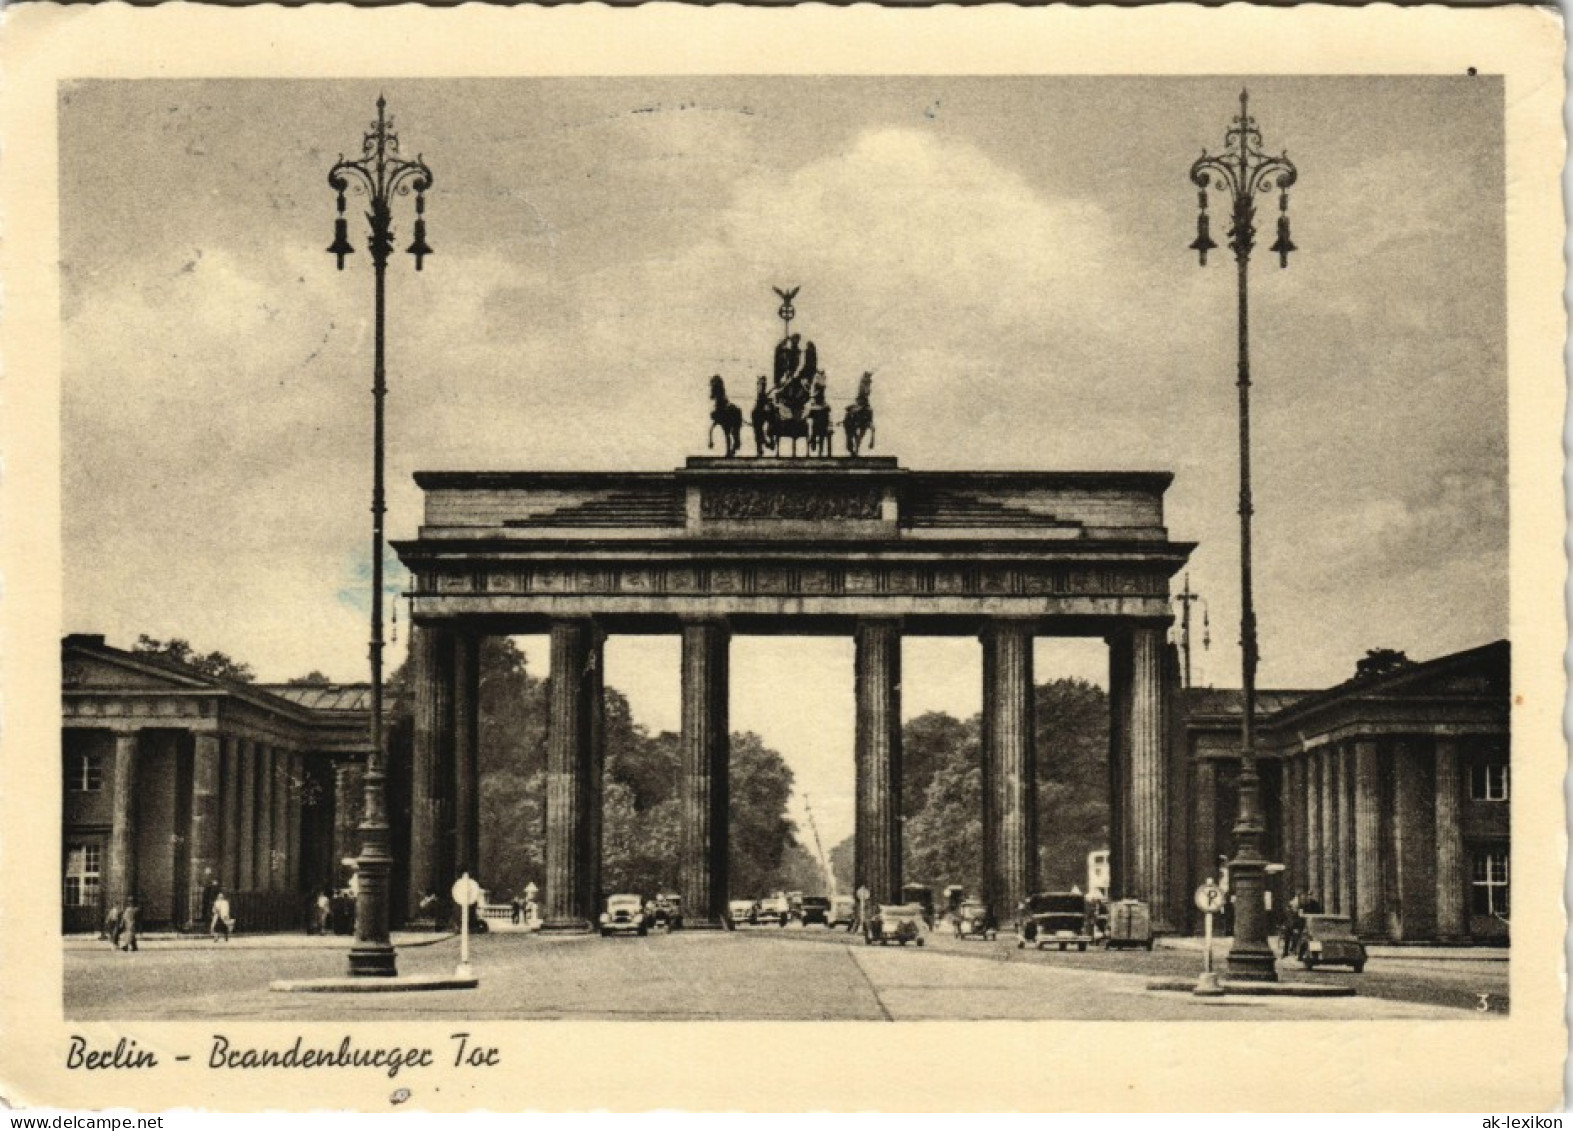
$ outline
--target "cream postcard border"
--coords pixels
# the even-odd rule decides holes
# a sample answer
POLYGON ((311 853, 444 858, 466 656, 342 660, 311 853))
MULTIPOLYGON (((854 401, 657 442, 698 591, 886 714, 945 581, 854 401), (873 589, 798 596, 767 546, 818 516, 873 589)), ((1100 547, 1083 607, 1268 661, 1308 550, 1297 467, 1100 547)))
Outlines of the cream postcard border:
MULTIPOLYGON (((0 522, 0 985, 0 1095, 10 1106, 387 1110, 391 1087, 379 1073, 213 1073, 196 1060, 143 1075, 65 1071, 67 1033, 132 1037, 146 1049, 206 1042, 211 1023, 64 1024, 58 894, 61 577, 56 83, 68 78, 332 77, 771 73, 1278 74, 1499 73, 1505 75, 1514 797, 1514 913, 1510 1018, 1402 1023, 913 1023, 878 1029, 856 1023, 479 1023, 468 1027, 503 1050, 503 1073, 425 1070, 412 1079, 417 1105, 437 1109, 641 1109, 1407 1110, 1542 1111, 1561 1106, 1564 1050, 1564 676, 1562 432, 1564 409, 1562 21, 1544 9, 1150 7, 1143 9, 642 7, 297 9, 112 6, 29 6, 4 12, 0 114, 3 297, 0 522)), ((398 1041, 445 1046, 452 1023, 397 1025, 398 1041)), ((289 1026, 323 1036, 372 1033, 365 1022, 289 1026)), ((285 1025, 235 1023, 225 1031, 276 1041, 285 1025)))

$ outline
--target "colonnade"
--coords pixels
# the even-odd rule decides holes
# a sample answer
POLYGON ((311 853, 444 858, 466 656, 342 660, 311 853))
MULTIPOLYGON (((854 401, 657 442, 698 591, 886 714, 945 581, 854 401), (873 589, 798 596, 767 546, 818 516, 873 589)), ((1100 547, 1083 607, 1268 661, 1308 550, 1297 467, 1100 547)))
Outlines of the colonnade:
POLYGON ((1382 741, 1369 737, 1323 745, 1286 756, 1282 776, 1283 850, 1292 889, 1316 893, 1327 912, 1350 915, 1358 932, 1366 936, 1461 938, 1468 936, 1460 754, 1456 738, 1442 736, 1382 741))
MULTIPOLYGON (((184 871, 186 923, 195 922, 202 914, 202 891, 211 882, 229 891, 296 892, 301 876, 303 754, 299 751, 264 740, 197 731, 191 733, 189 814, 171 830, 171 843, 185 845, 185 868, 178 867, 178 853, 169 862, 177 877, 184 871)), ((110 807, 110 828, 105 865, 105 894, 109 906, 121 906, 129 895, 140 894, 138 884, 143 862, 139 858, 139 796, 145 791, 144 742, 151 729, 127 728, 115 730, 110 807)), ((183 798, 184 784, 178 776, 169 785, 183 798)), ((177 802, 177 815, 186 807, 177 802)))
MULTIPOLYGON (((415 623, 410 648, 415 697, 410 889, 412 908, 426 891, 444 892, 455 876, 478 863, 478 633, 458 622, 415 623)), ((594 922, 599 909, 605 636, 593 617, 550 621, 550 672, 543 919, 547 930, 583 930, 594 922)), ((1161 930, 1170 925, 1170 800, 1168 742, 1168 681, 1163 624, 1121 626, 1111 637, 1111 805, 1116 893, 1148 900, 1161 930)), ((983 665, 983 814, 984 895, 1004 921, 1038 885, 1038 821, 1033 654, 1036 620, 987 620, 980 631, 983 665)), ((681 622, 681 837, 676 877, 687 927, 724 927, 727 923, 728 879, 730 623, 724 618, 697 618, 681 622)), ((874 902, 895 902, 902 888, 901 650, 903 631, 922 621, 872 617, 851 623, 855 652, 855 874, 874 902)))

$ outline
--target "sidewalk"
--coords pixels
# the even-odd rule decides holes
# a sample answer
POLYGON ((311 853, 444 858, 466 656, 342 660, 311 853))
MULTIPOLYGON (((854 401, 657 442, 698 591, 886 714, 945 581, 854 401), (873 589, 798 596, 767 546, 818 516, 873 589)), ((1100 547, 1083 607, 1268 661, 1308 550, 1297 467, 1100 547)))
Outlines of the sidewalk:
MULTIPOLYGON (((1372 960, 1393 961, 1439 961, 1508 962, 1511 950, 1506 947, 1468 946, 1402 946, 1379 944, 1368 944, 1366 950, 1372 960)), ((1182 936, 1167 936, 1156 939, 1156 947, 1164 949, 1200 952, 1204 949, 1204 939, 1200 937, 1182 936)), ((1233 937, 1220 935, 1214 937, 1214 954, 1220 958, 1227 952, 1233 937)), ((1271 940, 1275 954, 1279 951, 1278 941, 1276 937, 1271 940)))
MULTIPOLYGON (((301 949, 346 950, 354 945, 353 935, 307 935, 302 933, 247 934, 236 932, 228 942, 214 941, 205 933, 154 932, 138 934, 138 949, 181 949, 197 947, 230 947, 238 949, 301 949)), ((415 932, 394 931, 391 935, 393 946, 403 949, 429 946, 458 938, 457 933, 415 932)), ((89 934, 64 936, 64 948, 69 951, 109 949, 109 942, 89 934)))

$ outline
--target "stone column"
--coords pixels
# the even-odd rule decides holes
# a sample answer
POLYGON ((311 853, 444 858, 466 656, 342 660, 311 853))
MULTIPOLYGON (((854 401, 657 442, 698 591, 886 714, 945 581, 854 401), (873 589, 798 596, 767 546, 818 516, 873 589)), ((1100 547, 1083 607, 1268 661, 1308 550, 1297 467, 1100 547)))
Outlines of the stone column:
POLYGON ((1163 656, 1165 637, 1163 628, 1142 626, 1131 632, 1130 740, 1129 827, 1128 838, 1132 860, 1128 886, 1133 897, 1149 902, 1155 931, 1172 931, 1170 918, 1169 787, 1168 733, 1163 656))
POLYGON ((454 877, 447 876, 444 864, 445 802, 451 791, 446 781, 451 770, 454 656, 452 631, 412 623, 409 640, 409 659, 414 697, 408 904, 411 916, 417 915, 421 899, 429 891, 445 898, 454 877))
POLYGON ((679 872, 685 927, 726 928, 728 881, 729 745, 729 627, 722 621, 683 624, 682 633, 681 688, 682 698, 680 791, 682 820, 679 872))
POLYGON ((1305 753, 1306 769, 1305 803, 1307 836, 1306 843, 1307 877, 1307 893, 1312 894, 1326 906, 1327 894, 1325 890, 1323 873, 1321 802, 1322 798, 1321 779, 1322 764, 1320 751, 1309 751, 1305 753))
POLYGON ((555 931, 587 931, 594 920, 594 892, 589 889, 589 816, 593 755, 591 739, 590 669, 594 629, 589 620, 562 620, 551 624, 550 697, 547 762, 544 928, 555 931))
POLYGON ((303 792, 305 785, 305 761, 301 752, 291 752, 288 756, 288 776, 290 784, 286 817, 287 850, 285 883, 287 891, 296 892, 301 891, 302 855, 302 828, 303 792))
POLYGON ((1434 938, 1436 933, 1435 906, 1437 888, 1434 809, 1436 789, 1431 777, 1431 755, 1416 740, 1407 738, 1394 745, 1394 764, 1393 845, 1396 868, 1396 891, 1388 891, 1388 911, 1397 913, 1398 938, 1406 941, 1434 938))
MULTIPOLYGON (((604 648, 606 635, 598 623, 592 626, 590 665, 586 677, 585 692, 589 699, 588 728, 590 747, 590 771, 587 810, 588 829, 587 840, 588 875, 584 885, 590 899, 588 913, 591 921, 596 922, 606 895, 602 877, 605 765, 605 661, 604 648)), ((723 900, 727 897, 723 883, 723 900)))
POLYGON ((1036 778, 1034 741, 1033 628, 1026 622, 992 621, 983 630, 983 836, 986 897, 1001 922, 1016 921, 1018 905, 1037 888, 1036 778))
POLYGON ((238 739, 222 739, 223 752, 221 782, 221 858, 220 881, 227 893, 238 890, 240 874, 241 794, 239 774, 241 767, 238 739))
POLYGON ((1217 802, 1216 763, 1210 759, 1201 759, 1193 764, 1195 794, 1193 800, 1194 826, 1193 843, 1193 858, 1194 878, 1198 884, 1205 879, 1217 879, 1217 802))
POLYGON ((289 890, 287 881, 291 851, 289 840, 289 800, 291 792, 290 767, 292 752, 278 747, 273 752, 273 782, 271 852, 269 867, 269 887, 276 892, 285 892, 289 890))
POLYGON ((334 789, 334 811, 332 844, 334 885, 337 890, 347 878, 347 870, 342 862, 346 859, 357 858, 360 850, 359 828, 364 791, 363 768, 359 763, 346 761, 335 764, 334 789))
POLYGON ((1322 795, 1321 808, 1322 888, 1321 897, 1325 908, 1330 912, 1343 910, 1338 905, 1339 882, 1337 848, 1337 747, 1327 746, 1320 752, 1322 795))
POLYGON ((218 734, 197 732, 193 735, 194 745, 192 780, 192 796, 188 834, 190 847, 188 923, 206 927, 202 895, 209 881, 222 883, 222 867, 220 825, 221 743, 218 734))
POLYGON ((456 637, 453 656, 453 717, 455 784, 454 816, 455 820, 454 871, 478 877, 480 857, 479 723, 480 637, 470 633, 461 633, 456 637))
POLYGON ((257 837, 255 887, 259 890, 274 891, 274 817, 276 768, 276 750, 266 743, 259 745, 256 832, 257 837))
POLYGON ((854 884, 869 888, 871 904, 898 902, 902 884, 901 792, 902 776, 900 697, 901 669, 901 629, 896 620, 860 620, 855 631, 855 748, 856 810, 854 884))
POLYGON ((139 734, 135 731, 116 733, 111 806, 111 824, 105 882, 107 907, 123 906, 126 898, 136 893, 138 875, 137 862, 137 807, 139 756, 139 734))
POLYGON ((1109 750, 1108 754, 1110 854, 1110 899, 1128 897, 1129 856, 1127 842, 1126 786, 1129 779, 1130 749, 1130 677, 1131 649, 1129 633, 1121 632, 1108 638, 1109 656, 1109 750))
POLYGON ((1279 761, 1280 802, 1279 807, 1279 859, 1285 866, 1284 882, 1287 889, 1281 897, 1286 901, 1293 895, 1294 886, 1293 863, 1295 852, 1295 823, 1293 817, 1296 805, 1293 781, 1293 755, 1289 754, 1279 761))
POLYGON ((1380 810, 1380 783, 1377 745, 1374 740, 1365 739, 1355 742, 1355 781, 1354 804, 1356 859, 1355 929, 1361 936, 1378 937, 1385 934, 1385 914, 1380 810))
POLYGON ((1435 855, 1437 936, 1443 940, 1464 939, 1468 934, 1465 895, 1465 859, 1461 807, 1460 759, 1456 739, 1438 736, 1435 740, 1435 855))
POLYGON ((1303 749, 1290 755, 1290 776, 1293 781, 1291 788, 1295 794, 1295 808, 1290 814, 1290 822, 1295 828, 1295 859, 1292 866, 1295 871, 1295 892, 1310 892, 1310 767, 1303 749))
POLYGON ((256 884, 257 744, 251 739, 238 739, 239 749, 239 865, 235 887, 239 890, 255 890, 256 884))
POLYGON ((1340 914, 1352 916, 1355 903, 1355 873, 1357 865, 1354 831, 1352 754, 1347 744, 1341 744, 1334 749, 1333 755, 1337 769, 1337 815, 1336 838, 1339 863, 1338 874, 1338 908, 1340 914))

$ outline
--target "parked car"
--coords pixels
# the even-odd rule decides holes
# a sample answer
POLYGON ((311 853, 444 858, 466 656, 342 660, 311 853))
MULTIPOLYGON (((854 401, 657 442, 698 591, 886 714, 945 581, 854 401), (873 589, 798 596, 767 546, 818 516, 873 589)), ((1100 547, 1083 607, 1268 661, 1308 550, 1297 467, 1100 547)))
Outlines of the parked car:
POLYGON ((959 906, 953 919, 956 937, 961 938, 982 938, 986 940, 992 940, 997 937, 997 922, 991 910, 982 901, 964 900, 959 906))
POLYGON ((1150 907, 1142 901, 1128 899, 1116 901, 1108 905, 1106 945, 1109 949, 1128 947, 1144 947, 1151 952, 1154 944, 1150 907))
POLYGON ((901 946, 912 940, 920 947, 924 945, 923 931, 924 925, 922 905, 915 903, 894 905, 879 905, 865 924, 864 931, 865 945, 872 945, 876 942, 883 946, 894 940, 901 946))
POLYGON ((1087 899, 1081 892, 1044 892, 1029 896, 1024 904, 1018 947, 1023 948, 1031 942, 1039 949, 1056 944, 1061 952, 1073 944, 1080 951, 1085 951, 1091 939, 1087 899))
POLYGON ((824 896, 804 896, 802 900, 801 920, 804 926, 816 923, 826 927, 830 927, 831 900, 824 896))
POLYGON ((1357 973, 1362 973, 1367 959, 1367 952, 1363 944, 1353 933, 1350 919, 1346 916, 1318 914, 1311 914, 1303 916, 1303 928, 1300 934, 1297 957, 1307 970, 1323 965, 1348 965, 1357 973))
POLYGON ((647 936, 650 925, 650 916, 646 911, 642 897, 636 894, 615 894, 608 897, 605 911, 599 916, 599 929, 603 937, 619 934, 635 933, 640 936, 647 936))
POLYGON ((679 929, 682 925, 681 897, 673 892, 656 896, 654 914, 652 925, 658 927, 664 927, 669 930, 679 929))
POLYGON ((776 893, 760 900, 757 905, 754 922, 758 925, 772 924, 783 928, 791 918, 790 906, 785 895, 781 893, 776 893))
POLYGON ((734 926, 747 925, 752 925, 756 923, 756 901, 745 899, 735 899, 728 902, 729 915, 734 926))
POLYGON ((831 906, 826 925, 832 928, 843 926, 850 928, 856 918, 856 900, 850 896, 835 896, 831 902, 831 906))
POLYGON ((922 918, 925 926, 932 930, 935 924, 934 897, 930 887, 920 884, 907 884, 902 887, 901 899, 903 904, 917 903, 922 908, 922 918))

